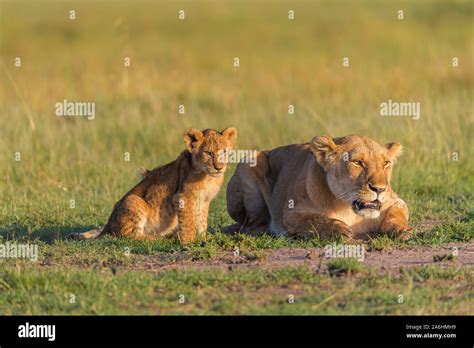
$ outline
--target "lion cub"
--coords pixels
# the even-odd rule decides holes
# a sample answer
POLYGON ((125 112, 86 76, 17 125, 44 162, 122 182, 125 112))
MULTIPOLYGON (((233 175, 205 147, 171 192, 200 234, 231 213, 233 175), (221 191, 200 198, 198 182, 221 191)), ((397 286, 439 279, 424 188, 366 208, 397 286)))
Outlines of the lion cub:
POLYGON ((233 148, 237 137, 237 130, 233 127, 229 127, 220 132, 210 129, 202 131, 192 128, 185 131, 184 136, 186 148, 175 161, 163 166, 158 167, 150 171, 142 171, 143 180, 133 188, 120 200, 116 203, 108 222, 102 230, 96 230, 74 235, 75 238, 84 239, 99 236, 110 235, 127 237, 139 240, 153 240, 160 237, 176 234, 181 243, 185 244, 194 241, 198 233, 204 237, 207 229, 208 210, 211 201, 217 194, 224 180, 224 174, 227 166, 225 153, 233 148))

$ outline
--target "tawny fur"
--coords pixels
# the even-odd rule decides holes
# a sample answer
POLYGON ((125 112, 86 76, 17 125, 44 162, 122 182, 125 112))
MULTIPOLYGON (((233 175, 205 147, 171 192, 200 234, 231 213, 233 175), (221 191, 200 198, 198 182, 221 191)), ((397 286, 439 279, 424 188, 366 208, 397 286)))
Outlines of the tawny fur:
POLYGON ((304 237, 318 235, 322 238, 341 236, 347 239, 361 238, 378 232, 395 235, 401 239, 408 239, 411 235, 408 223, 408 208, 404 201, 400 199, 390 186, 390 180, 393 164, 403 148, 400 144, 393 143, 383 146, 371 139, 363 136, 352 135, 333 139, 327 136, 315 137, 310 143, 280 147, 272 150, 259 152, 256 167, 243 163, 239 164, 227 187, 227 205, 229 214, 237 223, 222 230, 226 232, 260 232, 268 230, 275 235, 284 235, 304 237), (351 204, 355 201, 370 202, 377 199, 381 202, 380 210, 366 209, 356 212, 351 204), (373 189, 385 190, 379 194, 373 189))
POLYGON ((209 129, 202 132, 196 129, 189 129, 183 134, 187 149, 182 152, 176 160, 166 165, 158 167, 150 171, 145 169, 141 170, 143 180, 133 188, 121 199, 116 203, 107 223, 102 229, 73 235, 77 238, 83 239, 107 235, 130 238, 140 240, 153 240, 157 238, 172 235, 176 235, 183 244, 193 242, 198 234, 204 239, 207 229, 208 210, 211 201, 217 194, 224 180, 224 173, 227 167, 222 151, 228 151, 233 148, 237 135, 237 130, 233 127, 229 127, 221 132, 209 129))

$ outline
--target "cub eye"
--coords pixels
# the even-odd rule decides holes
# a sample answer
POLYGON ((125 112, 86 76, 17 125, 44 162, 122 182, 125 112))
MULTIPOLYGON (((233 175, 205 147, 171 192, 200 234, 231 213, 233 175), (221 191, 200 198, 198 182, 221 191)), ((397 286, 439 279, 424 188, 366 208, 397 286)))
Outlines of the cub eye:
POLYGON ((391 164, 391 162, 389 161, 385 161, 384 164, 384 168, 386 168, 390 166, 391 164))
POLYGON ((207 156, 212 157, 213 153, 212 155, 212 152, 208 151, 204 151, 204 152, 207 156))
POLYGON ((357 167, 363 167, 364 165, 365 164, 361 161, 359 160, 355 160, 350 162, 352 163, 352 164, 357 167))

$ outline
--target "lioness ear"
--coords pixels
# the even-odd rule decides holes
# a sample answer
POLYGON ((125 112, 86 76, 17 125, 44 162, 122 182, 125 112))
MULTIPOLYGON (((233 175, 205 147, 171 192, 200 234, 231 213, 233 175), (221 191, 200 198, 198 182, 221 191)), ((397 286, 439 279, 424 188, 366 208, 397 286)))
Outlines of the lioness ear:
POLYGON ((388 151, 389 155, 392 159, 394 159, 401 155, 403 151, 403 147, 401 144, 397 143, 389 143, 385 145, 388 151))
POLYGON ((311 146, 311 150, 315 156, 319 164, 324 167, 334 158, 335 152, 337 146, 334 142, 332 138, 328 136, 317 136, 312 139, 311 146))
POLYGON ((232 147, 235 143, 237 138, 237 129, 234 127, 231 126, 226 128, 220 133, 229 140, 232 145, 232 147))
POLYGON ((203 139, 203 134, 200 130, 193 128, 189 128, 191 129, 187 129, 184 133, 184 139, 186 146, 187 150, 190 151, 190 152, 199 147, 203 139))

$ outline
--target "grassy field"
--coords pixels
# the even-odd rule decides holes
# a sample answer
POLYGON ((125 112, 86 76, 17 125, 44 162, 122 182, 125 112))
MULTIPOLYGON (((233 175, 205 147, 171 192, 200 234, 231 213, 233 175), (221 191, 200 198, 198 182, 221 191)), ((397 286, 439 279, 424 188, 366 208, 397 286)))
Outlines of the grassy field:
POLYGON ((243 271, 237 270, 232 272, 208 270, 165 271, 155 274, 149 272, 131 271, 121 273, 105 272, 100 273, 82 269, 57 268, 54 272, 42 269, 4 269, 0 271, 1 276, 0 287, 1 292, 0 303, 4 314, 204 314, 280 314, 287 315, 330 314, 410 314, 415 315, 472 314, 472 283, 465 283, 465 278, 471 276, 467 270, 459 269, 444 270, 437 268, 424 268, 418 271, 410 270, 397 277, 389 277, 368 273, 342 278, 316 274, 304 267, 290 268, 270 271, 255 269, 243 271), (405 295, 403 303, 399 302, 399 294, 405 295))
MULTIPOLYGON (((138 180, 138 167, 150 168, 174 160, 183 148, 182 132, 188 127, 221 129, 231 124, 239 128, 239 149, 267 149, 290 143, 307 142, 315 135, 339 136, 354 133, 368 135, 381 142, 398 141, 406 150, 394 169, 393 188, 409 205, 416 238, 404 243, 381 237, 367 243, 377 249, 428 246, 471 241, 474 236, 473 86, 474 68, 473 4, 469 1, 275 1, 200 1, 186 2, 156 1, 0 1, 0 239, 37 243, 41 254, 39 263, 0 259, 0 314, 212 313, 319 314, 421 314, 472 313, 472 268, 419 268, 388 276, 363 269, 355 275, 333 277, 300 267, 277 270, 241 269, 234 271, 197 269, 150 272, 126 267, 125 247, 134 255, 183 254, 193 260, 211 260, 237 247, 258 259, 266 249, 320 247, 327 243, 316 239, 304 241, 269 237, 212 235, 205 245, 198 243, 185 248, 174 241, 141 242, 107 239, 90 242, 64 241, 67 233, 84 231, 104 224, 115 202, 138 180), (96 102, 96 119, 55 116, 55 104, 64 100, 96 102), (420 102, 421 118, 380 116, 379 105, 387 100, 420 102), (402 305, 396 302, 399 292, 411 294, 402 305), (292 290, 298 299, 291 305, 286 302, 292 290), (181 292, 190 300, 181 305, 177 299, 181 292), (69 293, 76 293, 76 304, 69 303, 69 293), (295 20, 288 20, 288 10, 295 10, 295 20), (185 20, 177 19, 180 9, 185 9, 185 20), (69 10, 76 10, 76 19, 69 19, 69 10), (404 10, 404 20, 397 19, 399 9, 404 10), (129 56, 131 67, 124 67, 124 58, 129 56), (349 67, 343 67, 343 57, 349 57, 349 67), (295 106, 295 114, 287 113, 290 104, 295 106), (240 67, 233 66, 235 56, 240 59, 240 67), (16 57, 21 58, 21 67, 14 66, 16 57), (459 66, 453 68, 453 56, 458 58, 459 66), (185 114, 178 113, 180 104, 185 105, 185 114)), ((225 209, 225 187, 211 206, 209 225, 215 229, 232 222, 225 209)), ((226 174, 227 181, 233 172, 233 165, 226 174)))

